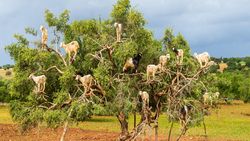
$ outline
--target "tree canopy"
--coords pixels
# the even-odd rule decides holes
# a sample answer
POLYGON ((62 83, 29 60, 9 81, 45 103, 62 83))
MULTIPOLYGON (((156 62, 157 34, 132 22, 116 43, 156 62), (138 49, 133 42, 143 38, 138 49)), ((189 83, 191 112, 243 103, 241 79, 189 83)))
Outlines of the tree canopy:
MULTIPOLYGON (((191 122, 187 125, 196 125, 202 121, 204 115, 201 103, 200 104, 202 94, 205 90, 201 77, 207 73, 208 68, 200 68, 197 61, 191 55, 189 44, 181 33, 174 35, 173 29, 167 28, 164 36, 162 40, 155 39, 152 32, 145 27, 146 23, 143 14, 131 7, 129 0, 118 0, 114 6, 111 15, 108 19, 93 19, 75 20, 69 23, 70 16, 70 12, 66 10, 57 16, 47 9, 45 12, 45 18, 47 25, 52 31, 49 35, 49 42, 46 49, 41 49, 41 43, 36 30, 38 28, 27 28, 26 32, 37 37, 37 41, 30 41, 23 35, 16 34, 14 37, 18 40, 5 48, 10 54, 15 63, 14 69, 15 73, 15 77, 10 86, 10 93, 16 100, 12 101, 10 105, 12 118, 21 125, 23 130, 26 130, 44 123, 50 127, 57 127, 70 122, 76 122, 85 120, 89 118, 93 115, 113 115, 117 117, 121 124, 122 132, 120 140, 124 140, 134 138, 140 131, 129 133, 127 125, 128 115, 134 113, 142 113, 142 119, 138 126, 142 125, 143 121, 150 120, 143 117, 150 114, 142 112, 143 103, 138 94, 140 90, 146 91, 150 94, 149 106, 146 112, 156 111, 157 114, 164 109, 166 109, 170 121, 178 121, 180 116, 179 112, 183 106, 190 105, 194 107, 191 116, 191 122), (157 73, 155 80, 147 82, 146 78, 146 71, 147 65, 152 64, 158 65, 159 60, 159 56, 169 53, 171 57, 164 71, 157 73), (143 55, 139 65, 138 73, 123 73, 122 68, 127 59, 140 53, 143 55), (80 47, 74 61, 70 62, 67 55, 62 50, 59 46, 62 41, 66 43, 73 41, 77 41, 80 47), (47 76, 45 93, 41 94, 34 91, 35 83, 28 79, 31 73, 38 75, 43 75, 47 76), (90 94, 84 89, 76 79, 76 75, 84 76, 89 74, 93 75, 95 83, 90 94), (176 64, 176 59, 172 47, 184 50, 184 60, 182 65, 176 64), (116 42, 116 33, 113 25, 116 21, 123 25, 122 34, 122 43, 116 42)), ((155 115, 155 119, 150 121, 157 120, 158 115, 155 115)))

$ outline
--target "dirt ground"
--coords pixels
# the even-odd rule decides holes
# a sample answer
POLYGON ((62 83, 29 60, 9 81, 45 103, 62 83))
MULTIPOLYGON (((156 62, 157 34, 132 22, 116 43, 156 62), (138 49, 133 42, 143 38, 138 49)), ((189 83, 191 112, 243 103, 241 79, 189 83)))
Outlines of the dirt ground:
MULTIPOLYGON (((16 125, 6 124, 0 124, 0 141, 56 141, 60 140, 60 137, 62 133, 62 128, 54 129, 43 128, 31 130, 30 132, 24 134, 20 134, 16 125)), ((119 135, 118 133, 110 132, 92 131, 88 130, 84 130, 77 128, 70 128, 67 133, 66 136, 65 140, 68 141, 115 141, 119 135)), ((183 141, 205 141, 212 140, 205 137, 199 136, 191 137, 193 136, 185 136, 180 140, 183 141)), ((165 141, 168 139, 167 138, 163 136, 159 136, 159 141, 165 141)), ((139 141, 148 141, 151 139, 147 138, 140 138, 136 140, 139 141)), ((213 138, 213 141, 230 141, 228 140, 222 139, 218 139, 214 140, 213 138)), ((152 140, 154 140, 154 137, 152 137, 152 140)), ((175 140, 174 138, 170 140, 175 140)))

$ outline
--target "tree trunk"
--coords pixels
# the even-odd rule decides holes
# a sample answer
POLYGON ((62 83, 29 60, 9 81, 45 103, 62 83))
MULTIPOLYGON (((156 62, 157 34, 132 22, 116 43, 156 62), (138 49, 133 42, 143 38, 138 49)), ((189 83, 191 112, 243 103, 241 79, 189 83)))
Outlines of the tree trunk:
POLYGON ((121 128, 121 132, 120 136, 118 140, 120 141, 124 141, 129 138, 128 126, 128 122, 127 121, 124 113, 122 112, 120 112, 118 116, 117 114, 117 117, 120 123, 121 128))
POLYGON ((158 141, 158 122, 157 120, 155 127, 155 141, 158 141))
POLYGON ((171 125, 169 131, 168 137, 168 141, 170 141, 172 129, 173 127, 173 122, 172 120, 171 125))
POLYGON ((134 112, 134 129, 136 126, 136 112, 134 112))

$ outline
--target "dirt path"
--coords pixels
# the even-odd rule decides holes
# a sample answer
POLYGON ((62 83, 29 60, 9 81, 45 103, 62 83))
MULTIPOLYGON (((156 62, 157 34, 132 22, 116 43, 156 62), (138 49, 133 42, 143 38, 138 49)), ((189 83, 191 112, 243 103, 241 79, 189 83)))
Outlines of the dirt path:
MULTIPOLYGON (((62 133, 62 128, 54 129, 43 128, 31 130, 31 131, 22 135, 20 133, 17 126, 16 125, 4 124, 0 124, 0 141, 59 141, 62 133)), ((70 128, 67 133, 66 136, 65 140, 68 141, 115 141, 119 135, 118 133, 110 132, 92 131, 88 130, 84 130, 77 128, 70 128)), ((212 140, 205 137, 199 137, 195 136, 195 137, 190 136, 186 136, 182 138, 182 141, 205 141, 212 140)), ((159 140, 160 141, 167 141, 166 137, 160 135, 159 140)), ((230 140, 221 139, 218 139, 214 141, 228 141, 230 140)), ((146 138, 144 138, 145 141, 150 140, 146 138)), ((140 141, 143 139, 138 139, 138 141, 140 141)), ((152 137, 153 141, 154 137, 152 137)))

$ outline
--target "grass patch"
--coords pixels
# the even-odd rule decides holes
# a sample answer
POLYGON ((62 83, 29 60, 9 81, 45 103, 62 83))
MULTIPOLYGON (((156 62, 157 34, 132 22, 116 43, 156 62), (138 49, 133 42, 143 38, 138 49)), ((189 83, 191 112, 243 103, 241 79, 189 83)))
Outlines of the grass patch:
POLYGON ((13 78, 14 74, 13 69, 12 68, 7 70, 1 69, 0 70, 0 78, 7 79, 8 80, 13 78), (11 71, 11 75, 7 76, 6 75, 6 71, 11 71))
POLYGON ((8 124, 12 124, 13 123, 10 115, 9 110, 7 107, 8 106, 0 106, 0 123, 8 124))
MULTIPOLYGON (((250 104, 238 104, 236 105, 223 105, 217 110, 213 110, 210 116, 206 116, 205 120, 207 128, 207 132, 209 139, 223 139, 242 140, 246 140, 250 139, 250 116, 245 115, 250 113, 250 104)), ((81 122, 77 125, 73 125, 73 127, 78 127, 82 129, 89 130, 103 131, 114 132, 119 132, 120 128, 118 120, 113 116, 93 116, 92 118, 84 122, 81 122)), ((168 136, 167 135, 170 125, 170 124, 167 120, 166 114, 161 114, 159 121, 159 134, 168 136)), ((0 108, 0 123, 10 124, 13 123, 10 117, 9 111, 6 106, 0 108)), ((198 127, 193 127, 188 130, 187 135, 196 136, 200 136, 204 135, 203 125, 198 127)), ((175 123, 172 131, 173 135, 178 135, 180 132, 179 124, 175 123)), ((130 116, 129 121, 129 129, 131 130, 133 127, 133 118, 134 117, 130 116)), ((141 116, 137 115, 137 122, 139 122, 141 116)))

